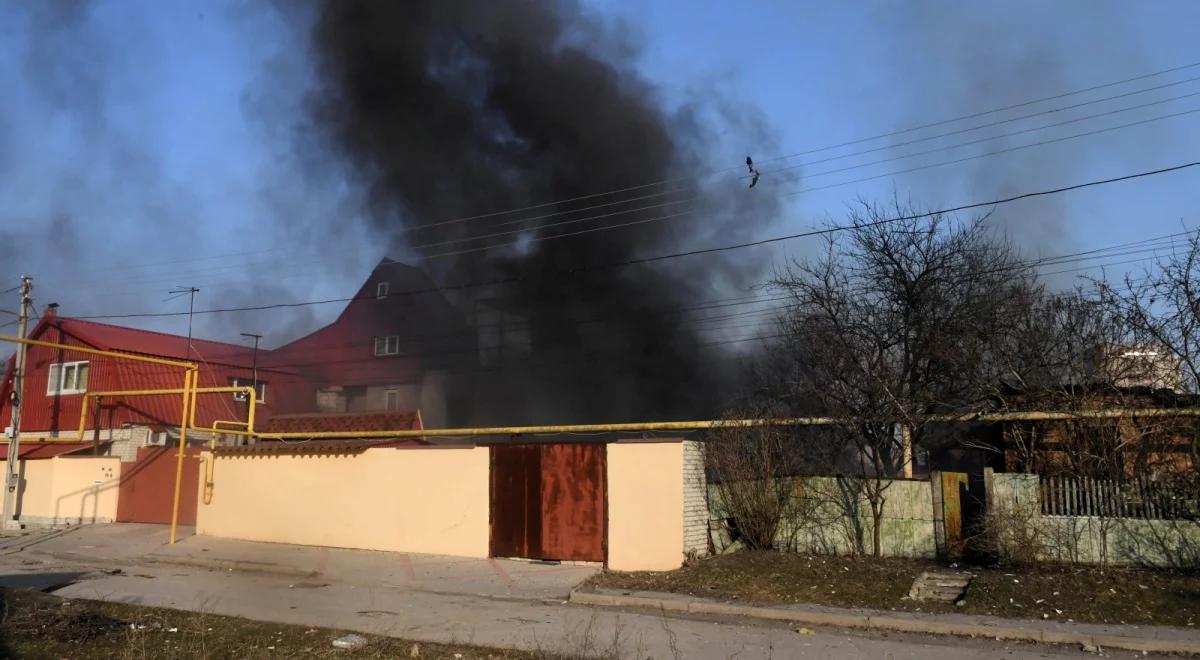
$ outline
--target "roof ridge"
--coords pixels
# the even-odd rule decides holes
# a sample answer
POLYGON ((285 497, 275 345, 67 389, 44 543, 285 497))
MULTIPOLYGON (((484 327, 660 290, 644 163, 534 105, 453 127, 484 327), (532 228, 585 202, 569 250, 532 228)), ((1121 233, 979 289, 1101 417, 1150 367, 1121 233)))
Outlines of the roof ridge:
MULTIPOLYGON (((61 316, 47 322, 51 326, 56 322, 66 321, 79 324, 101 326, 118 330, 137 332, 178 339, 184 341, 189 340, 186 336, 158 331, 119 325, 74 317, 61 316)), ((207 343, 216 344, 249 351, 250 347, 224 341, 192 337, 191 341, 195 342, 199 341, 207 343)), ((263 353, 270 349, 260 349, 259 353, 263 353)))

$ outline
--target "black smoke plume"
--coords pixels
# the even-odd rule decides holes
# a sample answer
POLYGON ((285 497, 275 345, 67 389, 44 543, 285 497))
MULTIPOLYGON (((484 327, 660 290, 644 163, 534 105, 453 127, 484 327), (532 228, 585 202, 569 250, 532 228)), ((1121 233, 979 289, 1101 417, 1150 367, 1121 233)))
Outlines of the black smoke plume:
POLYGON ((483 299, 530 324, 531 354, 493 368, 456 365, 457 422, 535 422, 657 419, 717 415, 731 388, 729 348, 695 325, 696 313, 674 311, 699 301, 745 293, 761 271, 760 255, 709 256, 618 268, 607 265, 698 245, 739 241, 760 229, 777 214, 768 174, 753 192, 735 177, 678 180, 708 168, 740 166, 749 149, 766 145, 770 135, 754 110, 725 102, 709 89, 672 108, 634 69, 636 46, 625 28, 591 16, 573 2, 491 2, 484 0, 409 2, 328 1, 319 8, 312 36, 320 85, 311 98, 311 118, 333 152, 350 163, 367 190, 372 223, 391 240, 396 251, 419 262, 449 288, 494 280, 505 286, 457 288, 464 309, 483 299), (460 222, 445 221, 668 180, 673 183, 460 222), (735 136, 738 142, 720 154, 717 135, 735 136), (519 234, 467 241, 461 239, 519 229, 519 234), (554 237, 619 223, 622 228, 554 237))

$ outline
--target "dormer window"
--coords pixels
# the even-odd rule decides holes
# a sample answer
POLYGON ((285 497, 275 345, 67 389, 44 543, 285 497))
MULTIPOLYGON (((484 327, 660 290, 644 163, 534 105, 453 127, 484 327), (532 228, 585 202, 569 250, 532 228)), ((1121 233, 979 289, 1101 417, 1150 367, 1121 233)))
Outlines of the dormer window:
POLYGON ((390 283, 386 281, 377 283, 377 299, 384 299, 388 297, 390 289, 390 283))
POLYGON ((47 384, 47 395, 79 394, 84 393, 87 389, 89 364, 86 360, 78 362, 57 363, 49 365, 47 384))
POLYGON ((389 336, 375 337, 374 342, 374 352, 375 356, 389 356, 399 354, 400 350, 399 348, 400 344, 398 334, 389 336))

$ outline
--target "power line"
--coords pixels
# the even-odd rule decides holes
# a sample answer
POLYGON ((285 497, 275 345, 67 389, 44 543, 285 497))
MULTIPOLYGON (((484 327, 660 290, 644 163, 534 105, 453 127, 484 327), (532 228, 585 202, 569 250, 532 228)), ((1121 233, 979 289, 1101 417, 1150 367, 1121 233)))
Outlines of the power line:
MULTIPOLYGON (((1187 70, 1200 66, 1200 61, 1190 64, 1172 67, 1129 78, 1125 78, 1112 82, 1089 86, 1055 95, 1042 97, 1027 101, 946 119, 925 124, 851 140, 844 142, 796 152, 782 156, 763 159, 760 163, 776 162, 793 158, 870 142, 877 139, 900 136, 934 127, 948 125, 960 121, 1003 112, 1045 102, 1052 101, 1125 84, 1187 70)), ((498 216, 514 214, 519 211, 540 209, 555 205, 608 196, 619 193, 640 190, 644 188, 668 184, 672 182, 695 180, 709 175, 725 173, 740 170, 740 166, 715 170, 713 172, 682 176, 678 178, 649 182, 639 185, 626 187, 615 190, 587 194, 583 196, 562 199, 500 211, 488 212, 484 214, 457 218, 453 220, 423 224, 407 228, 411 230, 443 226, 447 224, 498 216)), ((1095 101, 1077 103, 1070 106, 1048 109, 1043 112, 1024 115, 1014 118, 943 134, 934 138, 925 138, 901 144, 903 145, 958 133, 971 131, 1008 122, 1031 118, 1040 114, 1048 114, 1100 102, 1108 101, 1123 97, 1130 96, 1189 82, 1194 82, 1197 78, 1189 78, 1180 82, 1161 84, 1144 89, 1127 92, 1123 94, 1105 97, 1095 101)), ((178 260, 169 264, 177 266, 181 263, 244 256, 254 256, 277 251, 277 247, 272 250, 232 253, 178 260)), ((633 199, 626 199, 616 203, 629 203, 633 199)), ((17 289, 13 288, 1 293, 10 293, 17 289)), ((577 212, 584 209, 574 209, 566 212, 577 212)), ((168 265, 165 261, 160 265, 168 265)))
MULTIPOLYGON (((1192 82, 1200 81, 1200 76, 1189 79, 1038 112, 897 143, 767 170, 763 173, 780 172, 894 149, 976 131, 1044 115, 1056 113, 1192 82)), ((815 176, 849 170, 881 163, 958 148, 1002 138, 1019 135, 1159 105, 1198 96, 1200 91, 1160 100, 1108 111, 1064 121, 926 151, 909 154, 807 176, 815 176)), ((495 223, 488 227, 500 227, 516 225, 592 210, 614 206, 685 192, 690 188, 670 190, 609 202, 495 223)), ((675 204, 701 198, 693 195, 689 199, 620 211, 613 214, 628 213, 675 204)), ((415 249, 462 241, 486 238, 493 234, 413 246, 415 249)), ((581 220, 545 224, 537 228, 587 220, 592 218, 585 218, 581 220)))
MULTIPOLYGON (((806 174, 807 178, 839 173, 975 145, 1071 124, 1200 95, 1200 91, 1164 100, 1087 116, 999 135, 982 138, 944 147, 895 156, 819 172, 806 174)), ((422 244, 411 246, 414 250, 522 234, 534 229, 543 230, 551 227, 588 222, 595 220, 684 204, 704 199, 700 194, 688 198, 597 215, 548 223, 532 228, 524 228, 422 244)), ((1047 140, 938 164, 826 186, 807 188, 786 194, 793 195, 879 178, 971 160, 1108 132, 1191 113, 1200 112, 1199 108, 1193 110, 1047 140)), ((678 216, 678 214, 658 218, 592 228, 581 233, 611 229, 678 216)), ((551 240, 565 235, 557 234, 547 237, 536 237, 522 241, 551 240)), ((484 251, 507 245, 497 244, 474 249, 474 251, 484 251)), ((825 161, 792 165, 784 169, 798 168, 825 161)), ((441 253, 426 258, 443 257, 441 253)))
MULTIPOLYGON (((1199 61, 1102 84, 977 112, 835 144, 766 159, 759 162, 772 162, 864 143, 879 139, 903 135, 926 129, 1060 99, 1194 68, 1200 67, 1199 61)), ((686 176, 665 179, 622 188, 509 209, 412 226, 406 232, 510 214, 522 211, 544 208, 566 203, 637 190, 659 185, 692 180, 706 176, 741 170, 741 166, 737 166, 686 176)))
MULTIPOLYGON (((790 196, 817 191, 945 166, 1115 131, 1140 125, 1200 112, 1199 108, 1044 140, 984 153, 826 185, 809 187, 785 193, 790 196)), ((808 174, 809 179, 966 147, 1144 108, 1200 95, 1200 91, 1189 94, 1007 133, 968 141, 956 144, 808 174)), ((645 211, 676 206, 703 199, 700 195, 682 199, 545 224, 535 228, 525 228, 446 240, 412 246, 413 250, 523 234, 534 229, 543 230, 552 227, 582 223, 645 211)), ((623 228, 681 217, 695 211, 689 208, 681 211, 622 223, 607 224, 576 231, 519 239, 514 241, 425 255, 427 259, 448 257, 489 251, 494 249, 535 242, 541 242, 596 232, 623 228)), ((788 167, 802 167, 826 161, 815 161, 788 167)), ((177 274, 144 280, 159 281, 167 277, 176 278, 177 274)), ((243 270, 243 267, 231 267, 223 270, 243 270)))
MULTIPOLYGON (((1134 95, 1200 80, 1200 76, 1080 103, 1060 107, 945 133, 902 143, 785 167, 775 172, 879 151, 954 135, 1046 114, 1056 113, 1075 108, 1134 95)), ((1118 109, 1043 126, 943 147, 811 174, 807 177, 821 176, 841 172, 972 145, 993 140, 1056 127, 1170 102, 1198 95, 1200 91, 1153 102, 1118 109)), ((788 193, 794 195, 891 176, 957 163, 976 158, 981 158, 1070 139, 1102 133, 1198 111, 1192 111, 1159 117, 1133 123, 1026 145, 938 164, 934 164, 823 186, 808 188, 788 193)), ((581 218, 575 218, 544 225, 536 229, 568 224, 574 224, 659 208, 674 206, 701 199, 701 195, 684 199, 627 209, 581 218)), ((686 191, 679 190, 639 197, 588 207, 566 210, 546 215, 503 222, 495 226, 503 226, 561 215, 567 215, 601 207, 625 204, 642 199, 686 191)), ((689 209, 681 212, 622 224, 597 227, 578 232, 533 238, 533 240, 549 240, 598 231, 620 228, 683 216, 693 210, 689 209)), ((531 228, 475 236, 471 236, 414 246, 414 250, 524 233, 531 228)), ((469 252, 479 252, 512 245, 508 243, 476 248, 469 252)), ((1120 82, 1097 86, 1101 88, 1165 73, 1158 72, 1120 82)), ((434 255, 429 257, 451 256, 468 252, 454 252, 434 255)), ((242 267, 225 267, 217 270, 221 271, 242 270, 242 267)), ((1198 63, 1164 71, 1168 72, 1200 65, 1198 63)), ((810 153, 827 150, 821 148, 798 153, 810 153)), ((219 256, 197 258, 196 260, 222 258, 219 256)), ((1029 105, 1035 102, 1028 102, 1014 106, 1029 105)), ((250 255, 257 253, 248 252, 237 254, 250 255)), ((1058 96, 1071 96, 1073 92, 1058 96)), ((950 123, 950 119, 939 123, 950 123)), ((975 115, 991 113, 986 111, 975 115)), ((899 133, 912 131, 907 129, 899 133)))
MULTIPOLYGON (((1200 165, 1200 160, 1185 164, 1106 179, 1092 181, 1054 189, 1020 194, 985 202, 972 203, 935 211, 874 221, 860 226, 871 226, 924 218, 1002 204, 1081 189, 1177 171, 1200 165)), ((710 248, 705 248, 663 255, 633 259, 597 267, 578 269, 568 272, 582 272, 634 265, 647 264, 670 259, 721 252, 759 246, 806 237, 828 234, 853 228, 848 226, 836 226, 770 238, 710 248)))
MULTIPOLYGON (((1200 160, 1188 163, 1116 177, 1102 179, 1051 189, 1024 193, 982 202, 975 202, 938 210, 878 220, 857 226, 873 226, 923 218, 1009 203, 1017 201, 1062 193, 1179 171, 1200 165, 1200 160)), ((844 231, 855 227, 840 225, 758 240, 632 259, 567 270, 564 275, 601 271, 674 259, 735 250, 844 231)), ((360 297, 346 297, 297 302, 197 310, 194 314, 209 314, 291 308, 375 298, 372 294, 360 297)), ((434 287, 391 293, 388 297, 405 296, 515 283, 521 281, 520 276, 441 287, 434 287)), ((142 312, 120 314, 80 316, 74 318, 87 319, 156 318, 182 316, 188 312, 142 312)))
MULTIPOLYGON (((904 174, 956 164, 1031 148, 1104 133, 1199 112, 1200 108, 1189 110, 1101 129, 1097 129, 1060 137, 1012 147, 937 163, 924 165, 824 186, 811 187, 787 193, 784 196, 791 196, 904 174)), ((661 221, 689 214, 694 209, 688 209, 683 211, 621 223, 560 233, 547 236, 526 237, 513 241, 474 248, 463 249, 424 255, 425 259, 443 258, 490 251, 499 248, 520 246, 597 232, 606 231, 661 221)), ((816 176, 855 168, 851 167, 812 175, 816 176)))
MULTIPOLYGON (((282 376, 292 377, 311 382, 325 382, 319 375, 283 370, 319 366, 379 362, 379 357, 364 357, 299 363, 279 363, 260 367, 261 371, 282 376)), ((997 272, 1028 267, 1034 263, 1064 263, 1070 257, 1093 253, 1099 250, 1090 250, 1082 252, 1056 256, 994 269, 984 272, 997 272)), ((695 348, 763 341, 786 337, 787 333, 695 343, 695 348)), ((458 375, 480 374, 511 369, 513 365, 509 362, 498 366, 461 369, 441 369, 443 373, 458 375)), ((597 351, 587 354, 567 356, 566 363, 591 363, 603 358, 603 354, 597 351)), ((448 351, 426 351, 421 353, 422 357, 436 357, 457 354, 473 354, 479 349, 461 349, 448 351)), ((394 378, 381 376, 354 382, 358 385, 398 384, 394 378)), ((545 365, 561 365, 565 361, 561 358, 548 358, 539 360, 526 360, 521 363, 533 367, 545 365)), ((215 365, 240 369, 250 369, 247 365, 215 361, 204 361, 208 366, 215 365)), ((755 311, 760 314, 773 313, 797 307, 795 303, 755 311)), ((736 324, 706 329, 712 331, 756 327, 760 324, 736 324)), ((745 359, 742 355, 722 357, 704 359, 705 364, 745 359)), ((1124 246, 1163 240, 1169 235, 1125 244, 1120 244, 1101 249, 1116 249, 1124 246)), ((1051 299, 1072 294, 1068 293, 1051 295, 1051 299)), ((554 350, 562 350, 561 345, 554 350)))

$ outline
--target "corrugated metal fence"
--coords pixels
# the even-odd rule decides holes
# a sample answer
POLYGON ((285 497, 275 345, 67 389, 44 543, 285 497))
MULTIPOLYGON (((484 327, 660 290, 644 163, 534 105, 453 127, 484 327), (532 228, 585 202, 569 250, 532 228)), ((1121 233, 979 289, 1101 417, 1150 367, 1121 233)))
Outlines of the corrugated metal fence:
POLYGON ((1200 505, 1194 493, 1186 493, 1169 484, 1143 477, 1124 481, 1102 480, 1085 477, 1044 477, 1040 479, 1041 514, 1049 516, 1089 516, 1115 518, 1150 519, 1195 519, 1200 511, 1200 505))

